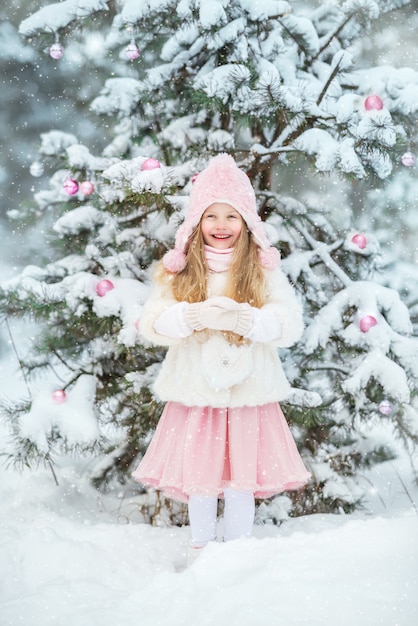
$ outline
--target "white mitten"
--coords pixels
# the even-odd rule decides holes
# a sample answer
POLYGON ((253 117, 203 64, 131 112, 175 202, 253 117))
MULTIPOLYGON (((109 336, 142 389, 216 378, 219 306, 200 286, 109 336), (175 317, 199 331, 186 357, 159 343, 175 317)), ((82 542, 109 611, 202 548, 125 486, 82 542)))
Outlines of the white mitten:
POLYGON ((199 331, 209 328, 208 324, 211 320, 214 314, 210 309, 211 309, 210 299, 202 302, 194 303, 190 303, 186 306, 185 313, 185 318, 188 325, 193 329, 199 331))
POLYGON ((207 302, 214 306, 216 306, 224 310, 237 310, 243 305, 232 299, 226 296, 215 296, 208 299, 207 302))
POLYGON ((252 307, 246 303, 238 303, 230 298, 222 297, 214 297, 200 303, 189 304, 185 311, 185 318, 190 327, 196 330, 202 330, 206 328, 215 330, 236 332, 234 333, 244 336, 251 330, 253 323, 253 316, 252 307))
POLYGON ((251 306, 248 304, 238 304, 238 307, 233 309, 220 309, 218 306, 218 311, 209 322, 211 324, 207 327, 215 330, 230 331, 242 336, 246 336, 251 329, 253 324, 253 314, 251 306))

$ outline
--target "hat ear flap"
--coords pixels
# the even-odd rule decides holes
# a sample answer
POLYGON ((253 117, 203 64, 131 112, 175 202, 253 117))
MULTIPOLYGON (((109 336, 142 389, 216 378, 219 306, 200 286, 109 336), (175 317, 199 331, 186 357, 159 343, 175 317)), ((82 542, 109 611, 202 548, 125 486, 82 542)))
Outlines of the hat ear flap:
POLYGON ((266 250, 262 250, 261 247, 258 252, 261 265, 266 269, 273 270, 277 268, 280 262, 280 253, 277 248, 271 247, 266 250))

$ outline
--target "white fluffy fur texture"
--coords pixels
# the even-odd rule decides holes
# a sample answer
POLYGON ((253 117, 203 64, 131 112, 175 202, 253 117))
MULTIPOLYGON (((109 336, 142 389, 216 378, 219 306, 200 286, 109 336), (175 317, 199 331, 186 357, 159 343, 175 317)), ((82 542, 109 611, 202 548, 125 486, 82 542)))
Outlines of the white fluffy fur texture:
MULTIPOLYGON (((163 311, 176 304, 170 289, 157 286, 147 303, 140 323, 141 335, 152 343, 170 347, 162 365, 154 387, 157 396, 163 401, 176 401, 188 406, 234 407, 243 406, 255 406, 271 402, 284 400, 290 391, 290 386, 283 371, 276 347, 288 347, 300 339, 303 331, 303 323, 301 307, 293 289, 280 268, 273 271, 265 270, 268 290, 268 301, 264 306, 275 313, 282 327, 282 337, 274 342, 264 343, 255 342, 241 349, 251 351, 251 370, 245 372, 245 377, 237 384, 235 370, 228 378, 228 368, 218 360, 228 355, 228 344, 219 332, 220 340, 224 342, 222 351, 217 344, 215 354, 207 356, 208 348, 203 351, 204 339, 201 333, 195 333, 184 339, 174 339, 156 333, 152 325, 163 311), (217 388, 210 384, 204 373, 207 368, 203 360, 209 359, 213 362, 219 361, 218 367, 223 371, 223 381, 222 388, 217 388)), ((209 296, 223 295, 227 277, 225 272, 209 275, 209 296)))

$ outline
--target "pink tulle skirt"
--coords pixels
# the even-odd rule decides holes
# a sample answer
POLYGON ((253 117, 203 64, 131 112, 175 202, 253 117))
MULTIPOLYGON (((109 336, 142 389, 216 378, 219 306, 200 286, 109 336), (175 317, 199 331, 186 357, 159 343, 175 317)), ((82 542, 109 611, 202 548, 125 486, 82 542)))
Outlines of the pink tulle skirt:
POLYGON ((169 401, 165 407, 147 451, 133 475, 138 482, 155 487, 170 497, 182 501, 187 501, 189 495, 222 495, 224 487, 252 491, 257 498, 266 498, 283 491, 298 489, 306 483, 310 476, 303 463, 280 406, 276 403, 253 407, 225 408, 189 407, 169 401))

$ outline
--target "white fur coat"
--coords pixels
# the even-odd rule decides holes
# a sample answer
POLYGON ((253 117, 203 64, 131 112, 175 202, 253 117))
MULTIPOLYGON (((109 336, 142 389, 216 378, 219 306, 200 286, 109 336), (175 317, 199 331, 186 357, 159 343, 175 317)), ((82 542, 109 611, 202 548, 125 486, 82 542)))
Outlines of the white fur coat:
MULTIPOLYGON (((276 314, 281 326, 281 337, 273 342, 250 342, 239 347, 229 344, 220 332, 195 332, 184 339, 175 339, 157 333, 153 326, 158 317, 176 302, 169 287, 157 285, 146 304, 140 323, 140 332, 150 343, 169 347, 168 351, 154 386, 157 396, 163 401, 174 401, 190 406, 232 407, 260 405, 285 399, 290 389, 279 359, 277 348, 291 346, 301 337, 303 330, 302 309, 293 289, 280 268, 272 271, 264 270, 268 295, 265 307, 276 314)), ((208 296, 224 295, 227 272, 209 274, 208 296)))

